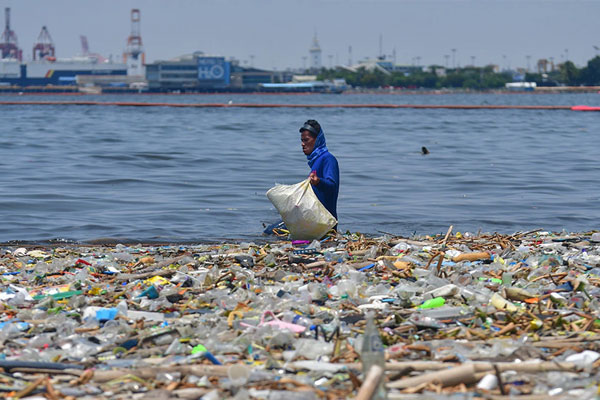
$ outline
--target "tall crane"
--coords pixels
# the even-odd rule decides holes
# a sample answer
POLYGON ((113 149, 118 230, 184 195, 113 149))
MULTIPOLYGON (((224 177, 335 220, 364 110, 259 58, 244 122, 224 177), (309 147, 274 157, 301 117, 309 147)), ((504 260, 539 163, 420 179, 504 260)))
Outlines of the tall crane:
POLYGON ((89 54, 89 47, 87 37, 84 35, 80 35, 80 38, 82 50, 82 55, 86 56, 87 55, 89 54))
POLYGON ((55 57, 55 48, 51 37, 48 31, 46 26, 43 26, 41 31, 38 37, 36 42, 33 47, 33 60, 39 59, 43 59, 47 57, 55 57))
POLYGON ((131 32, 127 40, 127 48, 123 55, 124 62, 128 64, 128 68, 132 70, 133 74, 141 74, 143 66, 145 65, 145 55, 140 30, 140 25, 141 15, 139 9, 131 9, 131 32))
POLYGON ((6 6, 5 11, 5 28, 3 32, 0 36, 0 48, 1 58, 15 58, 22 62, 22 50, 18 47, 16 34, 11 30, 10 25, 10 8, 6 6))
POLYGON ((88 57, 94 59, 99 63, 103 63, 107 61, 107 59, 103 56, 97 53, 92 53, 90 52, 87 38, 85 35, 80 35, 81 46, 82 50, 82 54, 84 57, 88 57))

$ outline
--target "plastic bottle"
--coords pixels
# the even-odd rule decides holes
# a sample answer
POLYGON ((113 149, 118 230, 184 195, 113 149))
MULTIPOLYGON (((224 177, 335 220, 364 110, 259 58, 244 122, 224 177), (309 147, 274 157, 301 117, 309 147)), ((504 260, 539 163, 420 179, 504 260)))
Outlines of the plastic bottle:
POLYGON ((117 305, 116 307, 118 311, 118 314, 122 315, 126 317, 128 312, 128 308, 127 304, 125 300, 121 300, 117 305))
POLYGON ((309 249, 313 249, 320 250, 321 248, 321 244, 318 240, 314 240, 305 248, 309 249))
POLYGON ((504 272, 502 275, 502 284, 506 287, 510 287, 512 284, 513 278, 513 274, 509 272, 504 272))
POLYGON ((264 262, 267 267, 272 267, 276 266, 276 260, 274 255, 273 254, 269 254, 265 257, 264 262))
MULTIPOLYGON (((362 343, 361 356, 363 375, 366 377, 370 369, 374 365, 381 367, 385 372, 385 355, 382 341, 378 330, 374 323, 373 313, 367 313, 367 321, 362 343)), ((373 399, 386 399, 387 397, 385 389, 384 377, 383 376, 378 387, 372 398, 373 399)))
POLYGON ((310 318, 299 315, 297 315, 290 321, 294 324, 303 326, 308 329, 310 329, 313 325, 313 324, 310 318))
POLYGON ((297 313, 293 311, 287 311, 282 314, 281 319, 282 321, 299 325, 303 326, 309 329, 313 326, 311 319, 301 314, 297 313))
POLYGON ((418 307, 421 309, 427 309, 440 307, 444 305, 446 300, 442 297, 436 297, 425 301, 425 302, 418 307))

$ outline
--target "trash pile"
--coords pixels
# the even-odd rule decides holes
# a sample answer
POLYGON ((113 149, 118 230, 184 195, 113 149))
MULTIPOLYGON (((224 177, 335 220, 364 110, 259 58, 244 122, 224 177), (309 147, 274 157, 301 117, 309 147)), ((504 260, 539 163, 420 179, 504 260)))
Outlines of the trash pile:
POLYGON ((10 398, 213 399, 258 399, 377 398, 400 399, 425 398, 595 398, 599 389, 600 339, 600 234, 532 231, 510 235, 453 233, 451 227, 446 235, 372 238, 350 233, 310 242, 277 240, 272 242, 188 245, 42 246, 23 247, 8 245, 0 247, 1 298, 0 343, 0 392, 10 398))

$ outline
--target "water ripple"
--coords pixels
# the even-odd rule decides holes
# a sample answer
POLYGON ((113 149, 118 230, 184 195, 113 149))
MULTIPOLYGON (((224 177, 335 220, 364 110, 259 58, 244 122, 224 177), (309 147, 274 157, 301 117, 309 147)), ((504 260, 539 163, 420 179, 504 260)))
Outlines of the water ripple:
MULTIPOLYGON (((342 183, 338 208, 341 229, 375 234, 382 231, 404 234, 445 232, 450 224, 460 231, 513 232, 541 227, 552 230, 597 230, 600 177, 596 149, 600 147, 596 115, 563 111, 489 110, 273 109, 213 109, 35 106, 4 106, 0 118, 3 134, 0 143, 0 218, 0 241, 89 240, 187 241, 235 238, 256 239, 262 230, 262 223, 277 220, 278 214, 263 194, 276 183, 294 183, 306 178, 310 170, 300 149, 298 126, 310 117, 320 120, 326 133, 329 149, 339 159, 342 183), (422 145, 431 150, 428 156, 421 155, 422 145)), ((314 103, 479 104, 577 104, 600 105, 600 96, 587 94, 535 95, 458 94, 441 96, 429 95, 260 96, 242 95, 127 97, 91 96, 98 101, 212 102, 305 104, 314 103)), ((53 99, 43 96, 34 100, 53 99)))

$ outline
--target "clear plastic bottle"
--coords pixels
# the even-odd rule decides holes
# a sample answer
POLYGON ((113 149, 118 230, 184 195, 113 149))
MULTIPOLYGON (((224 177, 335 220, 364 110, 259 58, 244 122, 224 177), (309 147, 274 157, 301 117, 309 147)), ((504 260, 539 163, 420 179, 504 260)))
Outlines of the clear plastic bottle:
MULTIPOLYGON (((374 322, 374 317, 372 312, 367 313, 367 321, 362 344, 361 355, 361 359, 364 378, 366 377, 370 369, 374 364, 380 367, 385 371, 385 353, 379 332, 374 322)), ((378 387, 372 398, 373 399, 386 399, 387 397, 385 389, 385 380, 383 376, 378 387)))
POLYGON ((264 262, 267 267, 275 267, 276 265, 276 259, 274 255, 270 253, 265 257, 264 262))
POLYGON ((284 312, 281 318, 284 322, 287 322, 306 327, 308 329, 310 329, 313 324, 312 323, 311 319, 300 314, 296 313, 292 311, 288 311, 284 312))

